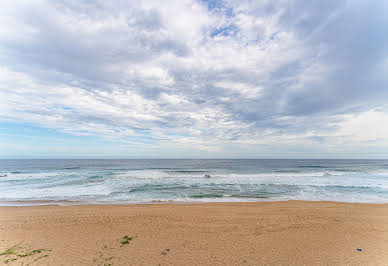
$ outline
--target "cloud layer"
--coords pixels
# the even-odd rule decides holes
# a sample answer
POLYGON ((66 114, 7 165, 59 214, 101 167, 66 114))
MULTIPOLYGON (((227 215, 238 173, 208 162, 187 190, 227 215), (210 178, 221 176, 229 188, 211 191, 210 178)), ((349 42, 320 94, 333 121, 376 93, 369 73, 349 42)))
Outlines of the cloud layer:
POLYGON ((134 4, 127 1, 37 1, 0 1, 0 23, 8 26, 0 28, 0 120, 4 122, 30 123, 74 135, 94 135, 127 143, 172 149, 179 146, 216 153, 239 147, 245 147, 253 157, 256 147, 277 147, 281 145, 290 145, 304 152, 306 147, 320 146, 322 150, 338 152, 339 144, 344 151, 388 145, 388 121, 388 19, 384 11, 388 8, 384 1, 265 1, 204 1, 192 0, 144 1, 134 4))

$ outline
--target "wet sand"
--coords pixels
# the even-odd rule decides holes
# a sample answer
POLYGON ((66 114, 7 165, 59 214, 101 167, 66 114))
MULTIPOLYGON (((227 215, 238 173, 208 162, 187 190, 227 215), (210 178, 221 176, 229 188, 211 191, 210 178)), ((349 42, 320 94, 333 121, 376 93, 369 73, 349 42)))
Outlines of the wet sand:
POLYGON ((288 201, 283 202, 230 203, 182 204, 116 205, 9 207, 0 207, 0 264, 13 265, 80 265, 388 265, 388 204, 358 204, 327 202, 288 201))

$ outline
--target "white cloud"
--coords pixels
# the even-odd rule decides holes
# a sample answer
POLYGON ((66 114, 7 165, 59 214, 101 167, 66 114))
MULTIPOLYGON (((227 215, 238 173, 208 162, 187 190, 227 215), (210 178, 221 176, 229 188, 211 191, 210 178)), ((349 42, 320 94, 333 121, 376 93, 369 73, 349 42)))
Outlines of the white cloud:
POLYGON ((253 87, 249 84, 239 83, 241 82, 225 81, 219 81, 214 83, 215 86, 218 87, 226 89, 241 94, 242 97, 251 98, 256 98, 260 95, 260 91, 263 89, 259 87, 253 87))
MULTIPOLYGON (((305 4, 302 9, 297 1, 224 1, 222 8, 210 9, 205 3, 193 0, 141 1, 135 5, 125 1, 108 2, 104 1, 0 1, 0 23, 8 26, 0 28, 0 120, 33 123, 73 134, 92 134, 129 141, 149 140, 155 145, 173 141, 177 145, 185 145, 216 152, 229 143, 256 145, 298 143, 302 145, 333 145, 338 142, 369 143, 376 141, 384 144, 388 135, 383 125, 387 115, 372 108, 385 104, 386 66, 387 51, 377 43, 372 43, 370 60, 359 59, 358 38, 367 34, 372 41, 376 34, 368 23, 370 19, 357 13, 357 4, 323 3, 305 4), (365 22, 365 28, 358 28, 349 22, 358 19, 365 22)), ((378 17, 379 13, 371 7, 378 17)))
POLYGON ((341 122, 334 124, 339 128, 334 136, 342 139, 346 143, 356 143, 359 145, 363 143, 369 145, 383 144, 388 145, 388 112, 381 111, 372 109, 358 114, 352 114, 344 115, 341 122))

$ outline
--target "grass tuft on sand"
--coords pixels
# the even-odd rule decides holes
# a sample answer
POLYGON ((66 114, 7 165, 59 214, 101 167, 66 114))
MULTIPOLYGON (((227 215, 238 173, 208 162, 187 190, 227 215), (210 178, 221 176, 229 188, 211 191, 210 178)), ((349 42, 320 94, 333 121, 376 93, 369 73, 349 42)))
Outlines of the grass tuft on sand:
MULTIPOLYGON (((30 257, 34 258, 33 255, 38 254, 44 253, 52 250, 40 249, 29 250, 26 248, 19 245, 24 241, 22 241, 17 244, 11 247, 0 253, 0 256, 4 256, 5 258, 3 261, 4 265, 14 261, 28 257, 30 257)), ((39 257, 34 259, 31 263, 32 263, 42 258, 48 257, 48 254, 43 254, 43 255, 39 257)))
POLYGON ((121 243, 120 241, 121 245, 122 246, 128 244, 129 244, 129 243, 133 238, 126 235, 127 236, 123 236, 121 243))

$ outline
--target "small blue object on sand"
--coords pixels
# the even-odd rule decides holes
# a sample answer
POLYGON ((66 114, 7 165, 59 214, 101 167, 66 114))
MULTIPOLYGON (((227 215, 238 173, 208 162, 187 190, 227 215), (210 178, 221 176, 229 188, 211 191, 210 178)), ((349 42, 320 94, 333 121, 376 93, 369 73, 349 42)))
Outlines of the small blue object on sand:
POLYGON ((358 248, 357 251, 362 251, 362 249, 358 248))

